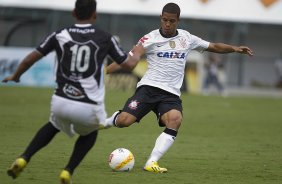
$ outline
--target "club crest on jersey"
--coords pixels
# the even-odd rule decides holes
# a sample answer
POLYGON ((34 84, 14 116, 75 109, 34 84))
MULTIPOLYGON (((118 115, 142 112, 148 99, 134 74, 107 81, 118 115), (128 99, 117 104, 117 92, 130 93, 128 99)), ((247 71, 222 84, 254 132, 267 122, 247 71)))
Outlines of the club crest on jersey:
POLYGON ((182 48, 186 48, 187 46, 186 39, 182 38, 178 41, 180 41, 180 46, 181 44, 182 48))
POLYGON ((186 55, 185 53, 177 52, 173 51, 171 52, 158 52, 157 55, 158 57, 165 58, 169 58, 173 59, 174 58, 181 59, 185 59, 186 55))
POLYGON ((136 101, 138 100, 133 100, 133 102, 132 100, 128 106, 129 108, 134 110, 137 109, 138 105, 140 102, 136 101))
POLYGON ((176 46, 176 45, 175 41, 169 41, 169 43, 170 47, 174 49, 176 46))

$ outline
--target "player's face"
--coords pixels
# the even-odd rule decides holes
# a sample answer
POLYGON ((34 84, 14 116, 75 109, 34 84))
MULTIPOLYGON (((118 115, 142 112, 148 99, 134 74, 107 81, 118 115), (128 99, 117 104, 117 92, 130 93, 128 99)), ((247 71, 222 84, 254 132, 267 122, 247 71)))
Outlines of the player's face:
POLYGON ((161 26, 162 34, 164 34, 166 36, 170 37, 175 35, 177 27, 179 22, 179 17, 178 19, 177 14, 175 14, 163 12, 164 13, 160 16, 161 20, 161 26))

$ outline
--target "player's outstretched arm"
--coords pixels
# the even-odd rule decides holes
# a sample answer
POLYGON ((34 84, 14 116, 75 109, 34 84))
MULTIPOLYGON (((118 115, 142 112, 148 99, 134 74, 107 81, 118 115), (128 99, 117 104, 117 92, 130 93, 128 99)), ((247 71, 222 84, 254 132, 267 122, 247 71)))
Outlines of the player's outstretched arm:
POLYGON ((141 57, 145 52, 145 50, 141 44, 137 44, 139 45, 134 46, 132 50, 130 51, 126 60, 121 64, 120 65, 115 62, 106 67, 106 73, 108 74, 116 72, 122 69, 123 69, 127 71, 132 71, 136 66, 141 57))
POLYGON ((230 45, 222 43, 210 43, 208 48, 206 50, 210 52, 221 53, 230 53, 235 52, 248 55, 251 56, 253 56, 253 52, 249 47, 245 46, 238 46, 230 45))
POLYGON ((43 57, 43 55, 37 51, 33 51, 25 57, 16 70, 14 74, 3 79, 2 82, 6 83, 10 81, 19 82, 20 80, 21 75, 26 71, 37 61, 41 58, 43 57))

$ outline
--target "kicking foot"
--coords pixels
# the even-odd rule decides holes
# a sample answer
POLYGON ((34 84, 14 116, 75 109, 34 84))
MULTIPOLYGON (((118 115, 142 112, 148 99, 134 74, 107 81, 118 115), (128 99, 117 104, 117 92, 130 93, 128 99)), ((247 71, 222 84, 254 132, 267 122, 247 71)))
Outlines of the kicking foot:
POLYGON ((101 122, 99 125, 99 130, 106 129, 111 128, 109 127, 115 126, 115 121, 117 117, 121 112, 122 111, 116 111, 111 117, 107 118, 105 122, 101 122))

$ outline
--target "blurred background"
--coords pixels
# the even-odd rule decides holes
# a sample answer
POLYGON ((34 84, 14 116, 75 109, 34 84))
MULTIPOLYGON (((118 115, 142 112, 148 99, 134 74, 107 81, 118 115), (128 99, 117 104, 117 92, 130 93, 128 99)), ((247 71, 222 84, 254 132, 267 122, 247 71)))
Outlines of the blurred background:
MULTIPOLYGON (((164 5, 169 2, 176 2, 181 7, 181 19, 179 28, 187 30, 191 33, 211 42, 222 42, 235 45, 247 45, 254 51, 255 57, 242 56, 238 54, 218 55, 218 80, 229 94, 235 93, 256 94, 268 94, 278 96, 282 96, 281 86, 279 84, 279 70, 282 77, 281 65, 277 64, 279 58, 282 54, 282 0, 169 0, 124 0, 120 1, 112 0, 97 0, 97 9, 98 15, 96 25, 114 35, 118 36, 121 45, 128 51, 142 36, 155 29, 159 28, 160 23, 159 16, 164 5)), ((58 1, 52 0, 0 0, 0 79, 14 72, 18 64, 24 56, 40 43, 46 36, 56 30, 73 24, 74 20, 71 14, 75 0, 62 0, 58 1)), ((192 52, 188 57, 186 75, 182 88, 183 92, 203 93, 203 86, 207 72, 206 65, 210 57, 207 53, 192 52)), ((38 86, 53 86, 53 68, 55 56, 51 54, 36 65, 23 76, 22 81, 19 85, 38 86)), ((107 88, 134 89, 136 84, 146 69, 145 57, 132 74, 120 73, 113 77, 106 76, 107 88)), ((216 86, 208 89, 209 93, 217 92, 216 86)))

